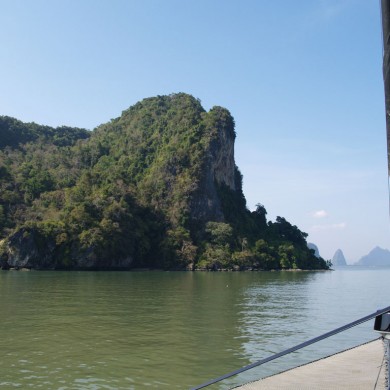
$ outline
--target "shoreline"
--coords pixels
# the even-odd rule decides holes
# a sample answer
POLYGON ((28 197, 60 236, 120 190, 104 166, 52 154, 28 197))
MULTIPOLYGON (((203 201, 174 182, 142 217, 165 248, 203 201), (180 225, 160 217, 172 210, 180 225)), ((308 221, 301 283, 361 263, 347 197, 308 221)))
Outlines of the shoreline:
POLYGON ((237 273, 246 272, 320 272, 335 271, 332 268, 328 269, 272 269, 268 270, 258 269, 244 269, 240 270, 232 269, 196 269, 192 270, 186 269, 169 269, 147 268, 118 269, 89 269, 85 268, 73 269, 66 269, 34 268, 29 268, 23 267, 19 268, 15 267, 11 267, 7 269, 5 268, 0 268, 0 271, 17 271, 21 272, 42 271, 50 271, 57 272, 55 271, 78 272, 89 272, 87 271, 96 272, 216 272, 214 273, 223 272, 239 272, 237 273))

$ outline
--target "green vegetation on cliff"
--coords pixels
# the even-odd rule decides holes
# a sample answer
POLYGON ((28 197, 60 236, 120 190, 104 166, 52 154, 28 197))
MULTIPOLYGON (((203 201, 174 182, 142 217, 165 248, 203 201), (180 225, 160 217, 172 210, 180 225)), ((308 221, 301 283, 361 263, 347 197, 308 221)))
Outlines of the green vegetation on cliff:
POLYGON ((267 222, 265 207, 259 204, 254 212, 248 211, 242 189, 242 176, 234 162, 234 120, 226 109, 216 106, 206 113, 198 100, 183 93, 145 99, 124 111, 120 117, 98 127, 91 132, 67 127, 52 128, 31 123, 26 124, 10 117, 0 117, 0 254, 2 267, 25 267, 59 269, 126 269, 140 267, 171 269, 209 269, 232 268, 278 269, 285 268, 326 269, 328 264, 307 248, 306 234, 279 216, 275 222, 267 222))

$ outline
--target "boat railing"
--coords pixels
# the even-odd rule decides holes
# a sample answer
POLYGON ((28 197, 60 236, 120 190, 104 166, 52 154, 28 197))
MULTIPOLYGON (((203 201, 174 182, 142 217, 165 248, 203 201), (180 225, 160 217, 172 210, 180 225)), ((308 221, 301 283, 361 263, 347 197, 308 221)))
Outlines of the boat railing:
POLYGON ((375 312, 365 316, 357 320, 337 328, 333 330, 311 339, 292 347, 272 355, 240 368, 218 377, 210 380, 204 383, 191 388, 191 390, 198 390, 207 387, 244 372, 284 356, 311 345, 361 324, 366 322, 372 319, 380 316, 386 313, 390 312, 390 306, 388 306, 375 312))

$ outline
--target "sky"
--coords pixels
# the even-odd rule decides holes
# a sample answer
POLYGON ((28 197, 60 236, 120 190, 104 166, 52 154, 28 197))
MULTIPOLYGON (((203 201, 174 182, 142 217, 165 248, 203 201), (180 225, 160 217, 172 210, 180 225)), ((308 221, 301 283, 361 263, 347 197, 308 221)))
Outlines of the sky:
POLYGON ((259 202, 266 207, 268 221, 282 216, 308 234, 308 241, 316 244, 322 257, 330 260, 338 248, 342 250, 348 263, 352 264, 376 247, 390 248, 389 202, 382 67, 382 39, 379 0, 33 0, 0 0, 0 115, 8 115, 24 121, 54 126, 67 125, 91 129, 121 115, 122 111, 146 97, 184 92, 199 98, 207 111, 215 105, 227 108, 235 119, 237 136, 235 146, 236 163, 244 177, 244 193, 250 210, 259 202))

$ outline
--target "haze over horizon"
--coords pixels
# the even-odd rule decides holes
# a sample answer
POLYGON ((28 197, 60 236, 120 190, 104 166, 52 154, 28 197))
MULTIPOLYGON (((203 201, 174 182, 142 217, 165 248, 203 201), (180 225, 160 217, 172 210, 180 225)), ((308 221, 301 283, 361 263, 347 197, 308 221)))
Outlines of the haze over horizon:
POLYGON ((265 206, 270 221, 280 215, 309 234, 308 241, 317 245, 322 257, 330 260, 337 249, 341 249, 350 265, 376 247, 389 248, 389 206, 384 99, 382 75, 382 40, 379 2, 360 0, 327 0, 294 2, 255 0, 243 2, 228 0, 185 2, 181 0, 152 1, 34 0, 0 0, 1 83, 3 91, 0 97, 0 115, 8 115, 24 121, 54 126, 67 125, 91 129, 120 115, 122 111, 143 98, 185 91, 200 99, 207 110, 216 105, 228 108, 236 122, 236 162, 244 177, 244 193, 250 210, 259 202, 265 206))

